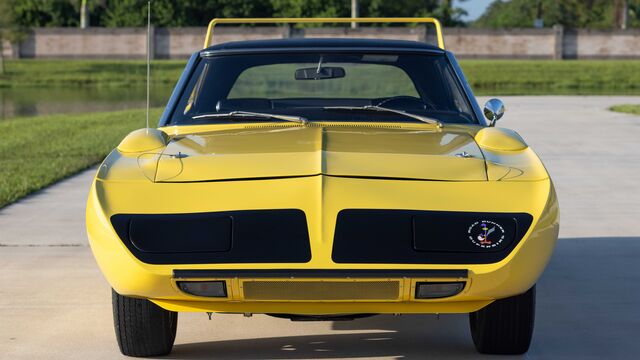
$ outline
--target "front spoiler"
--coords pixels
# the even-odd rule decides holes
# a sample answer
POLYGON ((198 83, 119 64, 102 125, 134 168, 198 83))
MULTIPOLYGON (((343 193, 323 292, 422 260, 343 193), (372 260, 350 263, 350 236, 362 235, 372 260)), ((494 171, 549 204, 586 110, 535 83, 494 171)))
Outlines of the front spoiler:
POLYGON ((396 302, 376 302, 338 303, 321 302, 315 303, 285 302, 243 302, 239 303, 172 300, 150 299, 154 303, 167 310, 181 312, 204 312, 237 313, 281 314, 316 315, 347 314, 411 314, 470 313, 481 309, 489 304, 494 300, 462 301, 446 301, 396 302))

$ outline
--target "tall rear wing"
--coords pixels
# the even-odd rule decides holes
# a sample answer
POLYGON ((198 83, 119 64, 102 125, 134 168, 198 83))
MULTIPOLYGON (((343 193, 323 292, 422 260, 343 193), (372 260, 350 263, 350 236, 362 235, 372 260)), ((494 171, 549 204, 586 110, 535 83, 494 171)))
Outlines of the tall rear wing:
POLYGON ((204 48, 210 47, 213 37, 213 32, 216 25, 221 24, 277 24, 308 23, 406 23, 433 24, 436 30, 438 48, 445 49, 442 28, 439 20, 432 18, 409 17, 389 18, 378 18, 371 17, 367 18, 217 18, 210 21, 207 32, 204 44, 204 48))

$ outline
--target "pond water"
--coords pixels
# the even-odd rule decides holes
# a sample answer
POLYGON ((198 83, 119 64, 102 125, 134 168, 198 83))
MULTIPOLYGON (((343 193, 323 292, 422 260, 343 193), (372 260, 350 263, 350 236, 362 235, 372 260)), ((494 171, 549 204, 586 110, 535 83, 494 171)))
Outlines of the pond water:
MULTIPOLYGON (((39 88, 0 88, 0 121, 8 118, 52 114, 83 113, 145 108, 146 104, 146 87, 84 87, 76 86, 74 87, 39 88)), ((164 84, 162 85, 153 85, 151 89, 151 107, 161 107, 165 105, 174 87, 164 84)))
MULTIPOLYGON (((48 87, 34 88, 23 87, 13 88, 0 88, 0 121, 15 117, 24 117, 51 114, 84 113, 144 108, 146 104, 146 86, 124 87, 96 87, 68 86, 52 88, 48 87)), ((502 89, 498 90, 484 89, 476 89, 475 96, 525 95, 609 95, 613 94, 628 95, 638 95, 637 91, 633 92, 621 92, 592 90, 588 91, 572 90, 562 91, 546 89, 502 89)), ((151 90, 151 107, 164 107, 173 89, 173 85, 163 84, 153 84, 151 90)))

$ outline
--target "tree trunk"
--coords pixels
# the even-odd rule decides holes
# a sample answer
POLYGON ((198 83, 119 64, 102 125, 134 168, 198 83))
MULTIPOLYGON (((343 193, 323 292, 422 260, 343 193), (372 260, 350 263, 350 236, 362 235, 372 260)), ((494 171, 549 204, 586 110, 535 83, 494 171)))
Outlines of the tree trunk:
MULTIPOLYGON (((359 5, 358 0, 351 0, 351 16, 352 18, 356 18, 359 17, 359 5)), ((358 23, 354 22, 351 23, 351 28, 354 29, 358 27, 358 23)))
POLYGON ((85 29, 89 27, 89 12, 87 2, 87 0, 82 0, 81 4, 80 13, 80 27, 81 29, 85 29))
POLYGON ((0 36, 0 75, 4 75, 5 71, 4 64, 4 41, 2 36, 0 36))
POLYGON ((615 20, 614 28, 623 30, 627 28, 628 16, 628 0, 614 0, 614 22, 615 20))

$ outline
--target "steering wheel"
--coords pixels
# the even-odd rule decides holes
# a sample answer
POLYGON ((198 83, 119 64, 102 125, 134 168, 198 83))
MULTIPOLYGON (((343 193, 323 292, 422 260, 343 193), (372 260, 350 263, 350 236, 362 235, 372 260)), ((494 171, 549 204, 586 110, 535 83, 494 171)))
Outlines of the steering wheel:
POLYGON ((382 106, 394 108, 407 109, 418 109, 423 110, 428 109, 435 110, 435 106, 429 102, 425 103, 421 99, 411 96, 402 95, 400 96, 395 96, 384 99, 378 102, 375 106, 382 106))

